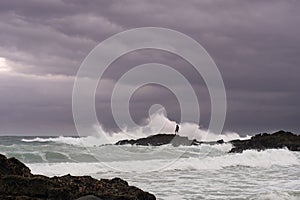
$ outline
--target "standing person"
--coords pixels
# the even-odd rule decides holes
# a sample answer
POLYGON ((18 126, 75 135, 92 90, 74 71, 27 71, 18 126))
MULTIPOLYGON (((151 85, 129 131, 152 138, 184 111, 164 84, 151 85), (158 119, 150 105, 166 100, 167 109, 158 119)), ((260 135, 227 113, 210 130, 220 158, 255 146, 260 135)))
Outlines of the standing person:
POLYGON ((179 125, 177 124, 176 123, 175 134, 176 135, 178 133, 179 129, 179 125))

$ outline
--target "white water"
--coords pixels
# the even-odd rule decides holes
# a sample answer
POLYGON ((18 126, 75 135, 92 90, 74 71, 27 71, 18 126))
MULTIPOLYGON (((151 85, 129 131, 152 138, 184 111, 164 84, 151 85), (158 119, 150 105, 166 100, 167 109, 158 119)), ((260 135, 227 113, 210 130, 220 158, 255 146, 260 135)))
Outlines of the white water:
POLYGON ((266 169, 276 166, 287 167, 287 166, 300 165, 299 160, 295 154, 285 149, 280 149, 278 150, 267 150, 262 152, 258 152, 254 150, 248 150, 241 154, 229 154, 217 156, 180 158, 176 160, 166 159, 133 160, 127 161, 95 162, 72 162, 50 163, 30 163, 29 165, 33 171, 33 173, 40 173, 50 175, 50 176, 61 175, 68 173, 75 175, 86 175, 100 172, 104 173, 113 171, 128 172, 136 172, 140 173, 157 171, 161 172, 170 171, 193 171, 200 170, 211 171, 224 169, 230 167, 248 167, 266 169), (155 167, 151 166, 155 165, 155 167))
MULTIPOLYGON (((53 142, 57 143, 75 145, 89 147, 97 146, 105 144, 113 144, 120 140, 129 139, 135 139, 148 136, 159 133, 164 133, 173 134, 176 123, 170 120, 161 113, 156 111, 151 117, 151 126, 149 125, 144 126, 130 129, 125 128, 124 130, 118 133, 107 133, 100 127, 95 126, 94 129, 96 130, 97 134, 93 136, 89 136, 73 137, 63 137, 63 136, 52 138, 54 137, 44 138, 39 137, 27 139, 22 139, 23 142, 39 142, 43 143, 48 142, 53 142)), ((227 132, 220 134, 216 134, 204 129, 200 129, 198 125, 191 123, 181 123, 180 128, 179 136, 186 136, 192 139, 196 139, 200 141, 216 141, 222 139, 225 141, 228 141, 238 139, 249 139, 250 136, 241 137, 238 133, 231 132, 227 132)))
POLYGON ((232 148, 231 144, 207 145, 184 147, 185 146, 175 147, 168 145, 156 147, 124 146, 107 145, 103 146, 91 146, 87 149, 78 141, 87 140, 91 138, 51 137, 28 138, 16 137, 1 139, 0 151, 10 157, 15 156, 27 164, 33 173, 53 176, 69 174, 76 175, 89 175, 95 178, 107 178, 120 177, 126 180, 131 184, 153 193, 159 199, 266 199, 300 199, 300 152, 292 152, 286 149, 274 149, 258 152, 254 150, 249 150, 239 154, 230 154, 226 153, 232 148))
MULTIPOLYGON (((167 156, 171 150, 179 152, 175 147, 168 146, 162 150, 163 157, 159 159, 151 158, 152 154, 145 157, 143 161, 140 156, 136 156, 136 160, 131 159, 119 161, 87 162, 33 163, 28 164, 33 173, 42 174, 50 176, 64 175, 69 173, 73 175, 90 175, 95 178, 105 178, 120 177, 126 180, 131 184, 153 193, 160 199, 300 199, 300 157, 299 153, 289 151, 285 149, 273 150, 267 150, 262 152, 258 152, 253 150, 246 151, 241 154, 227 154, 228 145, 213 145, 215 146, 193 147, 179 149, 186 151, 181 158, 175 159, 168 159, 167 156)), ((149 152, 149 147, 144 147, 128 146, 127 149, 135 150, 139 152, 144 148, 144 152, 149 152)), ((107 147, 107 151, 111 150, 107 147)))
MULTIPOLYGON (((232 154, 226 153, 232 148, 231 144, 191 146, 187 147, 183 146, 175 147, 167 145, 157 147, 145 146, 133 146, 127 145, 123 146, 107 145, 102 144, 114 143, 121 139, 135 138, 148 136, 154 130, 140 128, 111 135, 97 128, 99 134, 95 136, 79 137, 2 137, 0 141, 0 152, 10 157, 14 156, 26 163, 35 174, 41 174, 49 176, 58 176, 67 174, 78 175, 89 175, 95 178, 106 178, 121 177, 133 185, 152 193, 159 199, 167 200, 196 199, 281 199, 300 199, 300 153, 290 151, 286 149, 271 149, 259 152, 254 150, 249 150, 239 154, 232 154)), ((185 123, 180 125, 180 134, 204 141, 243 139, 236 133, 226 133, 222 135, 217 135, 201 129, 193 124, 185 123), (189 134, 191 130, 195 130, 193 134, 189 134)), ((176 124, 161 116, 153 121, 165 120, 164 127, 159 131, 165 133, 173 133, 176 124)))

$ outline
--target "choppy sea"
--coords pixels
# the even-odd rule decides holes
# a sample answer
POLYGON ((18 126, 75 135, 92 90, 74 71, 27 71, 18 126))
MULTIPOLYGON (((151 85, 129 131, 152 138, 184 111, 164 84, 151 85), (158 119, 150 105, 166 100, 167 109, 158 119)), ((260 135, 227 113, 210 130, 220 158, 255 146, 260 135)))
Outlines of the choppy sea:
POLYGON ((74 137, 39 137, 1 136, 0 141, 0 153, 10 157, 17 157, 31 169, 32 173, 53 176, 69 174, 76 175, 89 175, 97 179, 119 177, 126 180, 130 184, 152 193, 159 199, 165 200, 188 199, 278 199, 300 199, 300 152, 292 152, 286 149, 272 149, 259 152, 251 149, 240 154, 232 154, 226 153, 232 148, 231 144, 204 145, 189 147, 175 147, 168 145, 156 147, 148 146, 130 146, 98 145, 97 138, 89 137, 82 138, 74 137))

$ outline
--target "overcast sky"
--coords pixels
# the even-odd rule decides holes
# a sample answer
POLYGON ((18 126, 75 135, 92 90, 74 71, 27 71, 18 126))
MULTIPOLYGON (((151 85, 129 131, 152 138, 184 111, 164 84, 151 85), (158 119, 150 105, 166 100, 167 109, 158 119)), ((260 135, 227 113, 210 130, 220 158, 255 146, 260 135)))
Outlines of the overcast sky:
MULTIPOLYGON (((224 1, 218 0, 167 0, 163 1, 149 0, 113 0, 107 1, 90 0, 0 0, 0 134, 53 135, 76 135, 72 115, 72 89, 75 75, 82 61, 97 44, 114 34, 132 28, 151 26, 169 28, 179 31, 195 39, 205 48, 217 64, 223 78, 227 94, 227 115, 224 130, 245 134, 282 129, 299 132, 300 124, 300 25, 300 2, 296 0, 228 0, 224 1)), ((108 130, 117 130, 110 111, 110 95, 115 82, 122 74, 138 64, 156 62, 172 66, 186 76, 193 85, 198 97, 201 110, 201 127, 207 127, 210 119, 210 98, 203 80, 195 74, 189 63, 178 56, 158 50, 142 50, 124 55, 111 65, 104 76, 106 81, 97 89, 96 105, 99 121, 108 130)), ((148 107, 157 103, 165 105, 169 119, 179 121, 180 111, 176 97, 166 89, 153 84, 139 89, 134 95, 130 106, 131 114, 136 122, 141 122, 148 114, 148 107)))

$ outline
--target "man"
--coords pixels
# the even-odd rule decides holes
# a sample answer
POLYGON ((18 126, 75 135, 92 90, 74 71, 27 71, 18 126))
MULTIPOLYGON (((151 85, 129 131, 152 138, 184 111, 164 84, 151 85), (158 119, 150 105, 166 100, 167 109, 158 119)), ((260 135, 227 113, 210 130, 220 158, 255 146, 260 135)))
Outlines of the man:
POLYGON ((176 123, 175 134, 176 135, 178 133, 179 129, 179 125, 177 124, 176 123))

